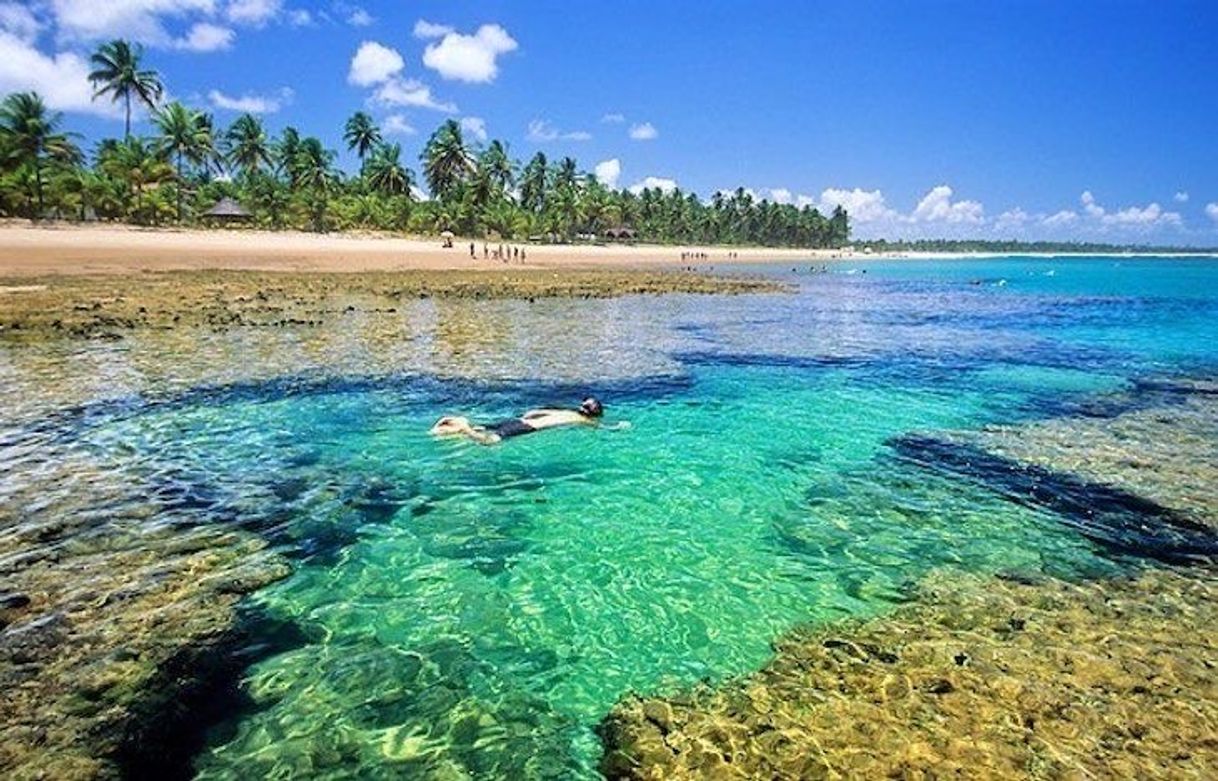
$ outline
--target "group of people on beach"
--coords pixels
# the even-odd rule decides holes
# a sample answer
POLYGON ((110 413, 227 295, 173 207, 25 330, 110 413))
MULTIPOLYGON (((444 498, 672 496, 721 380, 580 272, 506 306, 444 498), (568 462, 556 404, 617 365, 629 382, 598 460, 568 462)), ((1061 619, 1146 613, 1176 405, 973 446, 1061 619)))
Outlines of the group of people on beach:
MULTIPOLYGON (((514 262, 523 263, 527 260, 526 249, 523 247, 499 244, 496 248, 491 248, 485 241, 482 246, 482 259, 487 260, 500 261, 504 263, 514 262)), ((471 242, 469 245, 470 259, 477 259, 475 242, 471 242)))
MULTIPOLYGON (((709 260, 709 253, 698 251, 685 251, 681 253, 681 261, 700 260, 709 260)), ((728 259, 734 259, 738 258, 738 253, 734 251, 730 251, 726 254, 728 259)))

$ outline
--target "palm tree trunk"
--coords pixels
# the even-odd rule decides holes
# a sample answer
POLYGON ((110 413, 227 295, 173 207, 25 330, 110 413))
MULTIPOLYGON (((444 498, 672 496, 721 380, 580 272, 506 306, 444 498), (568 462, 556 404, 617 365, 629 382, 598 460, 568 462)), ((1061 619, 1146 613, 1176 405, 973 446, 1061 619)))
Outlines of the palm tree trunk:
POLYGON ((178 180, 177 187, 177 221, 181 225, 183 217, 183 209, 182 190, 183 186, 182 167, 183 155, 179 150, 177 160, 177 176, 178 180))
POLYGON ((45 212, 44 203, 41 158, 35 155, 34 163, 36 178, 36 189, 38 205, 38 211, 35 218, 37 220, 41 220, 45 212))

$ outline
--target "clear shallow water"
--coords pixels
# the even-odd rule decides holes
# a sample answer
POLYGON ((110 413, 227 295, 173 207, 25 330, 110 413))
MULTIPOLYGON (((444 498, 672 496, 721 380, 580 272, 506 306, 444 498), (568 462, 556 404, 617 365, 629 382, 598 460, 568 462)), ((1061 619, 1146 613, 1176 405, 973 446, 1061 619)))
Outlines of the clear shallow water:
POLYGON ((861 262, 818 275, 766 268, 800 284, 798 295, 598 301, 421 303, 388 324, 348 323, 269 344, 238 333, 213 335, 153 363, 147 354, 165 344, 65 347, 65 355, 4 352, 18 431, 46 413, 29 389, 87 366, 106 366, 106 381, 74 391, 88 405, 39 433, 146 483, 182 516, 255 528, 297 559, 296 573, 251 598, 258 608, 301 627, 309 642, 256 663, 246 674, 251 706, 215 729, 196 766, 203 777, 398 775, 592 777, 600 749, 592 728, 618 698, 746 673, 766 662, 772 640, 797 624, 879 614, 908 599, 910 585, 934 567, 986 572, 1015 569, 1086 578, 1130 566, 1046 512, 1014 504, 980 486, 953 480, 898 457, 886 442, 914 431, 973 427, 1070 412, 1148 376, 1213 375, 1218 362, 1218 262, 1195 260, 1000 260, 861 262), (497 419, 543 403, 574 403, 589 389, 606 400, 609 424, 629 420, 630 428, 549 432, 491 448, 429 439, 425 431, 441 413, 497 419))

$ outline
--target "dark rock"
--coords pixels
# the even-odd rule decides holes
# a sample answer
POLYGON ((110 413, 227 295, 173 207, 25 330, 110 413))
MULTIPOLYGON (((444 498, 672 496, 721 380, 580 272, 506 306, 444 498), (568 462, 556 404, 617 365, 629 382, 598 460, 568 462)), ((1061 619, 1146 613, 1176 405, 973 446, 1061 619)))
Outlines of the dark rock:
POLYGON ((25 607, 29 605, 31 601, 28 595, 17 592, 4 592, 0 594, 0 610, 17 610, 25 607))
POLYGON ((7 627, 0 634, 0 658, 19 664, 44 660, 53 654, 54 650, 67 638, 70 627, 69 621, 60 613, 51 613, 23 623, 7 627))

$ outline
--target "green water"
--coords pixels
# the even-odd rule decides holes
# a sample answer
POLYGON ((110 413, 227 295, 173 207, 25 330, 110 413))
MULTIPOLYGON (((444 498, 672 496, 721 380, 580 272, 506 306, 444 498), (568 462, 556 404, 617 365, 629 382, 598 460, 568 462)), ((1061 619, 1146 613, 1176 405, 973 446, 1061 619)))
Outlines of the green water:
MULTIPOLYGON (((293 576, 252 596, 252 608, 299 627, 307 642, 254 663, 243 681, 250 703, 214 729, 195 766, 202 778, 297 777, 595 777, 600 745, 592 728, 628 692, 655 693, 753 671, 768 660, 772 641, 798 624, 881 614, 909 599, 916 580, 938 567, 987 572, 1018 570, 1086 578, 1131 565, 1075 533, 1051 513, 1017 504, 979 485, 953 480, 897 457, 887 442, 909 432, 976 427, 1055 414, 1073 402, 1127 389, 1139 377, 1213 371, 1218 263, 1162 261, 1154 270, 1109 262, 861 263, 857 274, 785 275, 801 285, 798 295, 579 302, 465 304, 469 321, 495 323, 495 336, 454 341, 439 328, 402 345, 398 370, 367 375, 368 361, 343 350, 343 366, 286 384, 253 384, 236 393, 219 390, 103 420, 84 436, 100 452, 137 454, 142 472, 196 487, 299 559, 293 576), (546 432, 488 448, 426 436, 438 415, 456 412, 491 421, 542 403, 576 403, 586 389, 601 395, 608 409, 603 428, 546 432)), ((412 323, 435 321, 433 310, 406 313, 412 323)))

